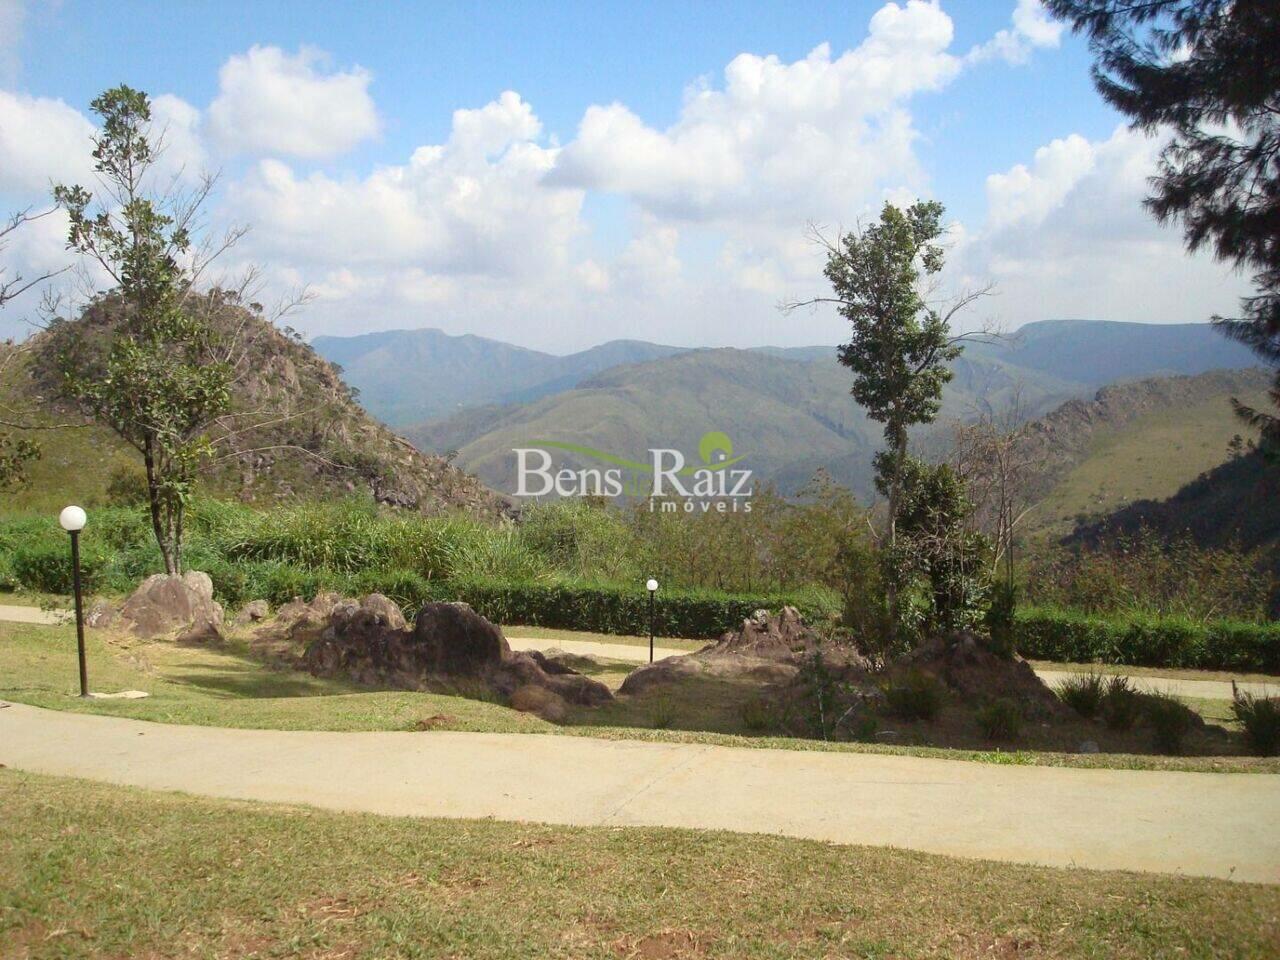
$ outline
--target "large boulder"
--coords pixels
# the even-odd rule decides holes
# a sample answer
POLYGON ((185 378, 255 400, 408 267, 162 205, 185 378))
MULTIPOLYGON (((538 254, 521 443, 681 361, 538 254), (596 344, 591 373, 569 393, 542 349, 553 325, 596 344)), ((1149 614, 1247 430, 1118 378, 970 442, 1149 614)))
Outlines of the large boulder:
POLYGON ((417 615, 413 631, 417 658, 432 673, 455 676, 480 676, 511 655, 509 645, 499 629, 465 603, 426 603, 417 615))
POLYGON ((224 620, 223 608, 213 598, 213 582, 206 573, 191 571, 181 576, 160 574, 148 577, 126 601, 120 612, 120 618, 133 635, 143 638, 152 638, 178 631, 184 639, 210 639, 218 636, 224 620))
POLYGON ((785 685, 796 679, 802 663, 820 649, 828 666, 842 673, 862 676, 870 665, 854 650, 823 643, 822 638, 808 626, 795 608, 786 606, 776 615, 760 609, 744 620, 738 629, 728 631, 714 642, 691 654, 670 657, 641 667, 627 676, 619 690, 622 694, 637 694, 667 683, 690 680, 713 680, 785 685))
MULTIPOLYGON (((459 680, 478 681, 507 698, 528 685, 540 687, 569 703, 595 705, 613 699, 606 686, 571 670, 549 673, 535 657, 525 653, 513 653, 498 627, 463 603, 429 603, 421 609, 411 630, 393 601, 375 593, 359 601, 341 601, 334 605, 321 628, 302 653, 302 665, 317 675, 348 677, 362 683, 413 689, 426 689, 434 682, 459 680)), ((535 696, 526 692, 520 696, 525 703, 535 696)), ((296 625, 309 622, 304 616, 298 620, 296 625)))
POLYGON ((1002 657, 990 651, 974 633, 963 631, 933 637, 902 657, 890 666, 890 674, 897 674, 915 670, 933 675, 959 694, 975 702, 989 698, 1006 697, 1049 716, 1069 715, 1069 710, 1026 661, 1018 657, 1008 658, 1002 657))

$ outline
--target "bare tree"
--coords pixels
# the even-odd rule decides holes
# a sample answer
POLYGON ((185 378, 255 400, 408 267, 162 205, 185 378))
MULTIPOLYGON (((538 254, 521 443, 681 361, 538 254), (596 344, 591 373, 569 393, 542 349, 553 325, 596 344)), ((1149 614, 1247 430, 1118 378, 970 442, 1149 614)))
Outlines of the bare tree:
POLYGON ((995 545, 994 563, 997 567, 1004 566, 1006 581, 1012 585, 1014 565, 1014 541, 1016 529, 1032 508, 1027 501, 1030 494, 1028 481, 1038 460, 1032 445, 1027 442, 1029 422, 1020 389, 1015 389, 1012 399, 998 410, 985 400, 975 420, 956 423, 954 427, 952 460, 957 471, 964 480, 975 509, 975 519, 981 529, 991 537, 995 545))

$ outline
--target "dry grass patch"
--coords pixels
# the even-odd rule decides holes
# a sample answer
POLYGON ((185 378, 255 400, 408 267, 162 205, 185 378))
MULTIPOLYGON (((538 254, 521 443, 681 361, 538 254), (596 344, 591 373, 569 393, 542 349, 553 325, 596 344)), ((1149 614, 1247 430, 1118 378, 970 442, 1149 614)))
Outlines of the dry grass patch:
POLYGON ((660 829, 579 829, 493 822, 386 818, 204 800, 0 770, 0 956, 61 957, 284 956, 534 958, 703 957, 709 958, 948 957, 1264 957, 1280 951, 1280 887, 1141 874, 1028 867, 770 837, 660 829))

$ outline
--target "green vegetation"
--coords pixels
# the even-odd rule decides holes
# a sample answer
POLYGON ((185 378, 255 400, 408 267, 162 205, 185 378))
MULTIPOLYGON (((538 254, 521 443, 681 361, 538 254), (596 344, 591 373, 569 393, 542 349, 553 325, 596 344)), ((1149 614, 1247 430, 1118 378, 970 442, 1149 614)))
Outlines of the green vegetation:
POLYGON ((390 818, 198 799, 0 770, 0 952, 13 956, 106 958, 179 952, 200 956, 565 958, 706 956, 738 958, 969 955, 1034 949, 1054 957, 1262 957, 1275 941, 1279 888, 1205 879, 998 864, 908 852, 718 832, 629 828, 574 828, 478 821, 390 818))
MULTIPOLYGON (((876 732, 864 713, 849 717, 848 729, 837 729, 832 715, 825 737, 810 717, 780 713, 756 685, 712 680, 682 682, 596 708, 575 708, 560 725, 514 710, 470 687, 442 684, 426 692, 377 689, 315 677, 265 662, 244 640, 231 639, 226 645, 181 645, 165 641, 134 641, 89 630, 87 638, 91 687, 108 691, 135 689, 150 693, 146 699, 82 700, 77 693, 75 636, 73 628, 0 623, 0 698, 48 708, 169 723, 261 729, 370 730, 457 730, 477 732, 558 734, 614 739, 704 743, 749 748, 828 750, 917 755, 969 761, 1067 766, 1261 773, 1280 773, 1280 761, 1223 753, 1223 749, 1243 752, 1226 739, 1195 741, 1207 754, 1167 759, 1149 755, 1149 737, 1118 738, 1116 753, 1092 755, 1073 753, 1080 741, 1102 735, 1086 725, 1061 729, 1029 751, 990 753, 988 739, 959 712, 943 709, 940 720, 893 725, 901 737, 894 743, 862 743, 876 732)), ((589 672, 606 683, 616 686, 634 665, 603 663, 589 672)), ((1220 723, 1230 721, 1230 701, 1207 701, 1194 706, 1220 723)), ((841 704, 827 685, 828 707, 841 704)))
POLYGON ((1094 617, 1072 611, 1030 607, 1019 609, 1016 616, 1017 649, 1022 655, 1034 659, 1081 663, 1090 662, 1280 673, 1280 623, 1261 624, 1223 620, 1205 623, 1174 617, 1138 616, 1094 617))
POLYGON ((1257 754, 1265 756, 1276 755, 1280 750, 1280 697, 1258 697, 1251 693, 1233 689, 1232 714, 1243 729, 1248 740, 1257 754))
POLYGON ((1237 545, 1199 546, 1187 535, 1164 538, 1142 530, 1135 534, 1117 533, 1071 549, 1039 554, 1026 566, 1027 594, 1033 604, 1077 610, 1086 614, 1177 618, 1209 623, 1224 618, 1265 623, 1276 581, 1266 565, 1262 550, 1243 550, 1237 545))
MULTIPOLYGON (((1106 419, 1100 425, 1093 417, 1084 446, 1052 473, 1052 483, 1044 486, 1045 497, 1036 504, 1024 525, 1027 533, 1068 534, 1080 517, 1101 517, 1136 501, 1171 497, 1183 486, 1224 461, 1231 440, 1242 431, 1227 399, 1234 394, 1255 404, 1266 398, 1265 377, 1256 370, 1233 374, 1213 373, 1202 377, 1165 381, 1162 385, 1165 396, 1144 398, 1143 393, 1152 393, 1148 384, 1121 384, 1107 389, 1107 401, 1095 404, 1106 419)), ((1056 426, 1070 428, 1071 408, 1064 408, 1063 415, 1052 414, 1056 426)))

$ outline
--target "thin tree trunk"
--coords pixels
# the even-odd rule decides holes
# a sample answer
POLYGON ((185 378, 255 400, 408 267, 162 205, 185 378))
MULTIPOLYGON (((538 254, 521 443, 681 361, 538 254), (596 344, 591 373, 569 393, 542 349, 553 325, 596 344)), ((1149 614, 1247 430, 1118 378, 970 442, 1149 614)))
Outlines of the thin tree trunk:
POLYGON ((156 469, 154 449, 150 439, 145 442, 143 451, 148 487, 148 500, 153 532, 160 550, 166 573, 172 575, 177 573, 177 566, 172 552, 171 541, 168 535, 166 519, 163 515, 163 509, 156 469))

